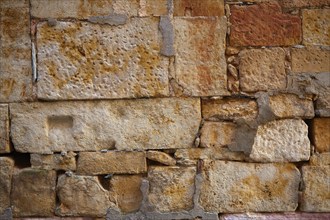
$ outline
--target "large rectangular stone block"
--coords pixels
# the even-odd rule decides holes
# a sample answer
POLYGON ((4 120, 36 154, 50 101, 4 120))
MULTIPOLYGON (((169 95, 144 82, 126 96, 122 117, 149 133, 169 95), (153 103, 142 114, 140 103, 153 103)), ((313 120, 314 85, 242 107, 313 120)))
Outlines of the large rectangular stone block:
POLYGON ((11 150, 10 146, 9 125, 9 106, 6 104, 0 104, 0 153, 9 153, 11 150))
POLYGON ((224 15, 224 0, 174 0, 174 16, 217 16, 219 17, 224 15))
POLYGON ((193 146, 193 143, 198 130, 201 118, 200 107, 200 100, 193 98, 176 98, 170 99, 167 98, 163 99, 116 100, 111 101, 61 102, 27 103, 19 103, 11 104, 10 107, 12 122, 11 131, 14 145, 16 150, 20 152, 41 153, 48 153, 66 151, 93 151, 104 149, 131 150, 178 148, 188 148, 193 146))

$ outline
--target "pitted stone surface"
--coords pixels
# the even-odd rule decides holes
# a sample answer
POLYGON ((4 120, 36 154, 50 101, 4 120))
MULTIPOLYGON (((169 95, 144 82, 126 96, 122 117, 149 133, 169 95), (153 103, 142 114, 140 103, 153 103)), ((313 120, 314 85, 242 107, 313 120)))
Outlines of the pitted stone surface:
POLYGON ((10 107, 12 122, 11 127, 12 136, 15 149, 20 152, 41 153, 48 153, 66 151, 93 151, 103 149, 110 149, 114 147, 118 150, 132 150, 178 148, 188 148, 193 146, 196 133, 197 135, 201 117, 199 99, 191 98, 176 98, 168 99, 113 100, 115 101, 56 102, 22 103, 11 104, 10 107))
POLYGON ((113 8, 115 13, 124 14, 128 16, 138 16, 139 4, 139 0, 112 0, 113 2, 113 8))
POLYGON ((9 125, 9 106, 6 104, 0 104, 0 153, 9 153, 11 150, 10 146, 9 125))
POLYGON ((219 17, 224 15, 224 0, 174 0, 174 16, 217 16, 219 17))
POLYGON ((312 122, 312 131, 313 143, 315 147, 316 151, 320 152, 321 153, 326 152, 330 152, 330 117, 326 118, 314 118, 312 122))
POLYGON ((163 96, 169 94, 168 81, 168 66, 169 62, 167 58, 159 54, 161 37, 158 31, 158 18, 131 18, 129 22, 123 26, 115 26, 91 24, 86 22, 79 22, 75 23, 67 22, 57 22, 56 26, 50 27, 47 23, 43 22, 38 25, 37 39, 38 47, 38 71, 40 80, 38 83, 38 98, 43 99, 92 99, 142 97, 163 96), (50 61, 49 57, 54 57, 50 61))
POLYGON ((330 9, 304 9, 306 10, 302 10, 302 14, 303 34, 303 43, 306 45, 330 45, 330 9))
POLYGON ((257 132, 252 149, 250 156, 254 161, 263 162, 292 162, 305 161, 309 159, 310 155, 310 142, 308 138, 308 127, 303 120, 299 119, 284 119, 282 120, 272 121, 258 127, 257 132))
POLYGON ((206 211, 215 211, 223 213, 228 212, 234 213, 237 212, 273 212, 294 211, 298 205, 298 193, 300 178, 299 170, 292 164, 264 164, 218 161, 207 161, 204 162, 203 175, 204 181, 201 190, 200 202, 206 211))
POLYGON ((175 64, 175 81, 184 89, 187 94, 194 96, 199 96, 222 95, 228 94, 227 87, 227 81, 225 51, 226 21, 227 21, 225 17, 197 17, 193 18, 183 17, 175 17, 174 20, 176 57, 175 64))
POLYGON ((11 203, 10 202, 10 197, 12 181, 12 177, 14 165, 14 161, 11 158, 7 157, 0 157, 0 215, 5 212, 6 209, 10 207, 11 203))

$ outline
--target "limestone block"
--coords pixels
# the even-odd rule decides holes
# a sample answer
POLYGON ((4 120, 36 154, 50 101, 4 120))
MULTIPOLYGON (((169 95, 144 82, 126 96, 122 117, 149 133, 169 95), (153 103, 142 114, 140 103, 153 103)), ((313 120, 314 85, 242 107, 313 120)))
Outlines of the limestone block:
POLYGON ((10 207, 10 197, 12 181, 12 177, 14 165, 14 161, 11 158, 7 157, 0 157, 0 205, 0 215, 5 212, 6 209, 10 207))
POLYGON ((64 152, 60 154, 48 154, 50 155, 42 154, 31 154, 30 157, 31 167, 34 168, 50 170, 61 170, 70 171, 68 170, 75 171, 76 169, 76 161, 75 156, 77 155, 73 152, 70 152, 66 153, 64 152))
POLYGON ((139 0, 111 0, 113 1, 113 5, 114 13, 120 14, 124 14, 128 16, 138 16, 139 4, 139 0))
POLYGON ((309 163, 312 166, 330 166, 330 152, 325 152, 327 153, 315 154, 312 156, 311 157, 309 163))
POLYGON ((238 152, 232 151, 228 148, 226 147, 222 147, 210 146, 212 147, 204 148, 195 148, 183 149, 179 149, 175 152, 175 156, 178 160, 177 164, 182 164, 183 162, 187 162, 191 163, 189 165, 193 164, 197 164, 197 160, 209 159, 216 160, 225 160, 240 161, 244 161, 248 159, 248 157, 242 152, 238 152))
POLYGON ((201 147, 217 147, 228 146, 231 142, 232 144, 232 139, 234 138, 235 128, 235 124, 230 122, 205 122, 201 130, 201 147))
POLYGON ((159 151, 148 151, 146 155, 149 160, 152 160, 166 165, 173 166, 176 164, 176 160, 166 153, 159 151))
POLYGON ((217 16, 219 17, 224 15, 224 0, 174 0, 174 16, 217 16))
POLYGON ((308 45, 330 45, 330 9, 304 9, 306 10, 302 10, 303 38, 303 44, 308 45))
POLYGON ((144 17, 147 16, 161 16, 168 15, 169 13, 169 5, 168 0, 156 0, 158 1, 150 0, 140 0, 139 15, 140 16, 144 17))
POLYGON ((316 151, 321 152, 319 153, 326 152, 330 152, 330 118, 314 118, 312 122, 312 137, 313 143, 315 147, 316 151))
POLYGON ((0 153, 7 153, 11 152, 10 142, 10 138, 9 134, 10 130, 9 125, 9 108, 7 104, 0 104, 0 153))

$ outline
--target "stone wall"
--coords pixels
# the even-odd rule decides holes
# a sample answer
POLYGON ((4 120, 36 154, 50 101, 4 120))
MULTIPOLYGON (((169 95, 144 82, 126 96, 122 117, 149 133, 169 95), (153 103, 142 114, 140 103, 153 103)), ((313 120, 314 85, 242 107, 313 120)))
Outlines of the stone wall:
POLYGON ((0 219, 137 219, 220 219, 227 220, 250 219, 330 219, 330 0, 40 0, 0 0, 0 219))

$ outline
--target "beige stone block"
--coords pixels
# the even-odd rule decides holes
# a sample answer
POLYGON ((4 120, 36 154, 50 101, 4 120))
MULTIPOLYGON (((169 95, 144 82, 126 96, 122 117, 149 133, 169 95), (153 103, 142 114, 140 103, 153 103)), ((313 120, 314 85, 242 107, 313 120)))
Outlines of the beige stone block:
POLYGON ((303 40, 303 44, 306 45, 330 45, 330 9, 304 9, 306 10, 302 10, 302 20, 303 40))
POLYGON ((146 155, 148 159, 154 161, 167 165, 172 166, 176 164, 176 160, 166 153, 159 151, 148 151, 146 155))
POLYGON ((64 152, 60 154, 52 154, 48 155, 42 154, 31 154, 30 157, 31 167, 34 168, 50 170, 63 170, 70 171, 68 170, 75 171, 76 169, 76 157, 75 159, 76 154, 73 152, 64 152))
POLYGON ((12 177, 14 165, 14 161, 11 158, 7 157, 0 157, 0 215, 8 208, 9 208, 11 204, 10 201, 10 197, 12 182, 12 177))
POLYGON ((221 161, 205 161, 203 171, 203 177, 204 181, 201 188, 201 193, 200 202, 206 211, 212 211, 224 213, 229 212, 233 213, 238 212, 278 212, 295 211, 298 205, 298 192, 300 180, 300 174, 298 169, 292 164, 274 164, 248 163, 221 161))
POLYGON ((139 0, 111 0, 113 1, 113 5, 114 13, 120 14, 124 14, 128 16, 138 16, 139 6, 139 0))
POLYGON ((177 163, 180 164, 183 162, 187 162, 191 163, 188 165, 195 165, 197 164, 197 160, 203 160, 207 159, 216 160, 223 160, 240 161, 244 161, 248 159, 248 157, 242 152, 237 152, 229 150, 227 147, 220 147, 210 146, 212 147, 204 148, 198 148, 182 149, 178 149, 175 153, 175 158, 179 159, 178 160, 177 163))
POLYGON ((164 16, 169 14, 169 11, 168 0, 156 0, 158 1, 152 0, 140 0, 140 2, 139 15, 143 17, 146 16, 164 16))
POLYGON ((218 147, 227 146, 232 143, 232 139, 234 138, 235 129, 236 127, 234 123, 228 122, 205 122, 201 130, 201 147, 218 147))
POLYGON ((0 153, 7 153, 11 152, 10 140, 9 131, 10 133, 9 120, 9 106, 6 104, 0 104, 0 153))
POLYGON ((281 48, 271 48, 269 49, 248 49, 244 50, 239 53, 240 62, 239 66, 240 74, 240 87, 243 91, 248 92, 264 91, 275 90, 284 90, 286 87, 285 57, 285 50, 281 48))
POLYGON ((221 17, 219 16, 224 16, 224 0, 174 0, 174 16, 216 16, 221 17))
POLYGON ((326 72, 330 72, 330 50, 317 47, 306 47, 304 48, 294 48, 291 50, 292 62, 292 72, 297 73, 313 73, 326 72))
POLYGON ((328 0, 281 0, 280 3, 284 8, 293 8, 310 7, 317 7, 328 6, 330 5, 330 1, 328 0))
POLYGON ((156 166, 150 166, 148 173, 148 178, 150 182, 150 186, 148 198, 150 203, 155 207, 157 211, 164 212, 169 212, 178 211, 189 210, 193 208, 193 196, 195 188, 194 184, 196 171, 196 167, 180 167, 172 166, 168 167, 156 166))
POLYGON ((310 164, 312 166, 330 166, 330 152, 325 152, 327 153, 315 154, 310 157, 309 165, 310 164))
POLYGON ((176 51, 175 60, 175 81, 184 89, 185 93, 194 96, 201 96, 222 95, 229 94, 227 90, 227 82, 225 50, 226 24, 227 21, 225 17, 197 17, 193 18, 185 17, 174 17, 175 41, 175 47, 176 51))
POLYGON ((314 118, 312 122, 312 137, 313 143, 315 147, 316 151, 321 152, 319 153, 326 152, 330 152, 330 118, 314 118))

